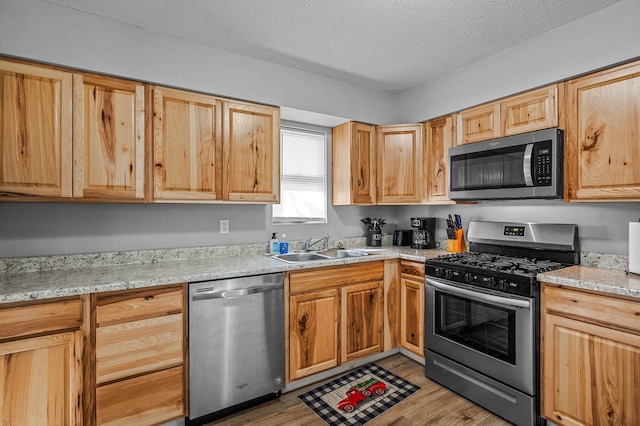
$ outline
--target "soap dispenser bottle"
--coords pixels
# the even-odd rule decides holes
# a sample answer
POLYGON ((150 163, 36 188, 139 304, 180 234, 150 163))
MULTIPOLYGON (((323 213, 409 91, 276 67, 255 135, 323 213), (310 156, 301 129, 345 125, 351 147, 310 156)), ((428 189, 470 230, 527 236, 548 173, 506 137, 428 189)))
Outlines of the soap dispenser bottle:
POLYGON ((289 248, 289 244, 286 239, 286 234, 282 234, 279 244, 279 252, 280 254, 284 254, 288 253, 289 248))
POLYGON ((272 254, 278 254, 280 249, 279 248, 279 242, 276 236, 276 232, 273 232, 270 240, 269 247, 269 253, 272 254))

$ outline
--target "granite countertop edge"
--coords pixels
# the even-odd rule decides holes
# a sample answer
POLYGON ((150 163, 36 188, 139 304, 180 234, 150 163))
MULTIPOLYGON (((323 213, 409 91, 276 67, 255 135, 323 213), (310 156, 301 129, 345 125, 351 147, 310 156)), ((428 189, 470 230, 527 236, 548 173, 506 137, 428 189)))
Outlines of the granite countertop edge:
POLYGON ((152 263, 117 265, 109 265, 86 268, 33 272, 0 274, 0 304, 41 300, 120 290, 135 289, 166 285, 213 280, 334 266, 393 259, 402 259, 423 262, 428 258, 435 257, 444 253, 440 250, 418 250, 405 247, 382 247, 386 250, 365 256, 327 260, 318 262, 287 263, 260 254, 195 259, 152 263))
MULTIPOLYGON (((384 260, 399 259, 421 262, 447 252, 438 249, 418 250, 407 247, 381 247, 385 250, 368 256, 329 260, 318 262, 287 263, 259 254, 243 254, 225 257, 214 257, 191 259, 184 259, 160 262, 112 265, 36 272, 21 272, 0 274, 0 304, 18 302, 42 300, 101 292, 144 288, 165 285, 204 281, 343 265, 384 260)), ((632 297, 640 299, 640 276, 626 274, 623 270, 579 265, 544 273, 537 275, 538 280, 554 284, 612 294, 632 297)))

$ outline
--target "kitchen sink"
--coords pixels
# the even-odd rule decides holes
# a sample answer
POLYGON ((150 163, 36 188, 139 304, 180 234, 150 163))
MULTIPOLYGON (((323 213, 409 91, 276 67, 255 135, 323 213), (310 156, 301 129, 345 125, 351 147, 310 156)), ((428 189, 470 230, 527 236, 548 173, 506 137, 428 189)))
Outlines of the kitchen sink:
POLYGON ((309 261, 330 260, 331 257, 317 253, 307 252, 301 253, 294 253, 282 254, 274 255, 273 258, 286 262, 291 263, 305 262, 309 261))
POLYGON ((364 251, 352 249, 330 249, 318 252, 306 252, 282 254, 271 256, 274 258, 289 263, 295 263, 313 261, 320 261, 341 258, 346 258, 366 256, 369 254, 364 251))
POLYGON ((366 256, 369 254, 360 250, 348 249, 331 249, 320 252, 324 255, 328 256, 332 258, 344 258, 355 257, 366 256))

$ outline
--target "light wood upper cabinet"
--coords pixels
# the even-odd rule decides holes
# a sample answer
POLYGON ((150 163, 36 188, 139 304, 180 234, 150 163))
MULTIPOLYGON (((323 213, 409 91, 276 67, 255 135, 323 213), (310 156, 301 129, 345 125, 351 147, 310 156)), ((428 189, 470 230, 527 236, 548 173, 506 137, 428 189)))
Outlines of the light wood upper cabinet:
POLYGON ((456 114, 457 126, 457 145, 483 141, 501 137, 554 127, 558 126, 558 115, 559 93, 557 84, 534 90, 462 111, 456 114))
POLYGON ((332 134, 332 177, 333 181, 332 190, 332 205, 371 205, 376 203, 376 126, 354 122, 348 122, 334 128, 332 134))
POLYGON ((9 197, 17 196, 68 197, 72 196, 72 74, 51 68, 8 61, 0 59, 0 194, 9 197))
POLYGON ((400 345, 404 348, 424 358, 424 263, 407 261, 401 260, 400 265, 400 345))
POLYGON ((381 352, 383 345, 382 331, 383 323, 383 281, 375 281, 359 284, 355 284, 342 287, 341 292, 341 363, 345 363, 354 359, 381 352))
POLYGON ((223 195, 225 200, 273 203, 279 202, 280 194, 280 108, 237 102, 225 101, 223 106, 223 195))
POLYGON ((0 423, 10 425, 69 425, 82 424, 83 389, 82 380, 82 333, 79 328, 82 323, 82 303, 80 299, 40 303, 0 309, 0 328, 2 332, 0 347, 0 423))
POLYGON ((420 204, 422 197, 422 130, 420 124, 416 125, 390 125, 377 127, 377 168, 378 204, 420 204))
POLYGON ((588 293, 573 289, 562 288, 543 284, 543 295, 541 361, 542 365, 542 416, 558 425, 640 425, 640 411, 637 406, 640 396, 640 322, 638 316, 639 302, 607 295, 588 293))
POLYGON ((424 198, 426 203, 444 203, 451 202, 448 197, 448 193, 449 177, 448 172, 449 164, 448 149, 454 146, 454 137, 453 118, 448 116, 432 120, 424 124, 424 139, 426 147, 423 153, 424 175, 424 179, 426 191, 424 198))
POLYGON ((466 110, 456 114, 457 124, 457 145, 482 141, 499 137, 501 135, 500 120, 500 104, 496 102, 483 105, 466 110))
POLYGON ((502 122, 502 136, 507 136, 554 127, 558 127, 558 85, 554 85, 547 87, 531 91, 515 96, 507 98, 500 102, 500 110, 502 122))
POLYGON ((153 90, 153 162, 154 196, 155 200, 222 200, 222 100, 211 96, 156 86, 153 90))
POLYGON ((567 103, 565 108, 567 123, 565 131, 565 179, 567 198, 572 201, 640 201, 640 62, 637 61, 568 81, 566 88, 567 103))
POLYGON ((74 118, 74 169, 74 197, 139 200, 144 198, 145 119, 144 84, 129 81, 86 74, 74 74, 74 98, 73 102, 74 118))

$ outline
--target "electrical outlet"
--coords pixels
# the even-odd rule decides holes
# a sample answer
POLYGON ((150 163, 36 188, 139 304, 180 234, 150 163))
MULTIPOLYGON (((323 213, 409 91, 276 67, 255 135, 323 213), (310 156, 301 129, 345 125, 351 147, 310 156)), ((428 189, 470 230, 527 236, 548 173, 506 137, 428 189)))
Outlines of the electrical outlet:
POLYGON ((225 220, 227 219, 223 220, 220 220, 220 233, 222 234, 229 233, 229 220, 225 220))

